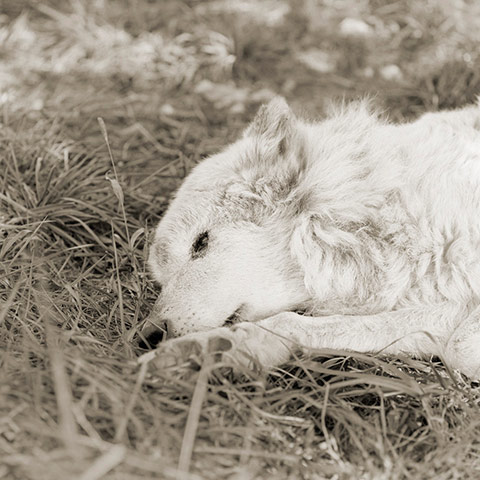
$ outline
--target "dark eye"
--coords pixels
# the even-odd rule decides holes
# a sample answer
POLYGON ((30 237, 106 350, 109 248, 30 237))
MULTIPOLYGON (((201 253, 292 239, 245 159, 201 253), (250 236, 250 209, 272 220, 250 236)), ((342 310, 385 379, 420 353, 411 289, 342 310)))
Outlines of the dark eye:
POLYGON ((208 246, 209 236, 208 232, 203 232, 196 238, 192 246, 192 258, 198 258, 204 255, 208 246))

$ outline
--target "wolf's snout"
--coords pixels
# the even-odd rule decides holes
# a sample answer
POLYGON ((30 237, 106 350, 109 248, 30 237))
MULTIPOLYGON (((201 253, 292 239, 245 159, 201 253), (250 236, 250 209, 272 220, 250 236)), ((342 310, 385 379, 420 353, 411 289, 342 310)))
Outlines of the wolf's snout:
POLYGON ((138 341, 138 345, 140 348, 147 349, 155 348, 158 344, 166 339, 168 330, 166 322, 158 326, 147 321, 146 325, 142 329, 140 333, 138 341))

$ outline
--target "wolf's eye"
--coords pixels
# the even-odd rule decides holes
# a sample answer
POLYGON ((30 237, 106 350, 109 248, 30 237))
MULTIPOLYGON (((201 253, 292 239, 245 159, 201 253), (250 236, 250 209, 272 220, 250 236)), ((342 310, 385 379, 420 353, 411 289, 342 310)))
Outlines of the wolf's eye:
POLYGON ((209 236, 208 232, 204 232, 197 236, 192 246, 192 258, 198 258, 204 255, 206 250, 208 246, 209 236))

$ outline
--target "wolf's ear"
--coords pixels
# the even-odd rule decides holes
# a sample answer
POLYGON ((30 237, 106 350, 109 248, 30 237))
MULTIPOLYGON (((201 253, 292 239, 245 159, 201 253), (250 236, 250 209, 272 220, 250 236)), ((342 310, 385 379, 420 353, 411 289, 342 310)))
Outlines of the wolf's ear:
POLYGON ((251 136, 256 137, 263 142, 268 144, 277 150, 280 154, 284 153, 293 134, 296 120, 295 116, 291 110, 283 97, 275 97, 269 103, 262 106, 259 110, 251 124, 247 128, 244 134, 245 137, 251 136))

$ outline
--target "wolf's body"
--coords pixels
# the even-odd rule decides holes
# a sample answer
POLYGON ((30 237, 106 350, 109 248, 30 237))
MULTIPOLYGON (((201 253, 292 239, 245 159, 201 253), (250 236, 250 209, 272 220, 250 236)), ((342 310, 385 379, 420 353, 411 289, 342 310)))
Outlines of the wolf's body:
POLYGON ((230 340, 222 343, 236 359, 256 358, 265 366, 280 364, 299 346, 422 356, 439 355, 450 365, 475 378, 480 378, 480 281, 480 107, 474 106, 457 111, 427 114, 411 124, 393 125, 378 119, 362 102, 340 109, 321 123, 309 123, 296 119, 283 100, 275 100, 261 110, 242 138, 224 151, 201 162, 187 178, 158 227, 149 260, 152 273, 163 289, 149 319, 153 324, 167 323, 170 335, 187 335, 164 343, 163 349, 175 351, 175 347, 193 340, 210 349, 218 337, 230 340), (230 328, 222 326, 234 317, 244 320, 230 328))

